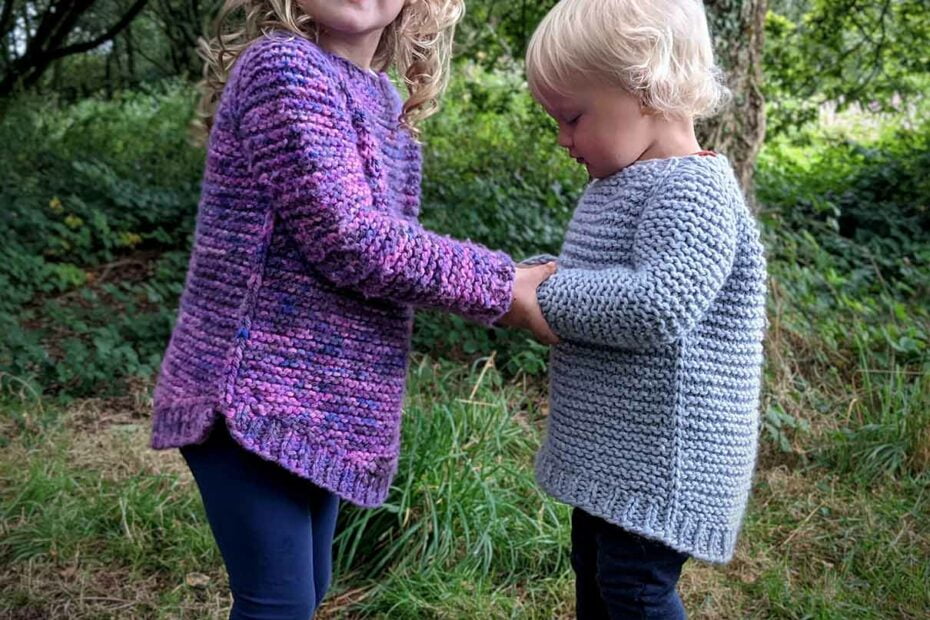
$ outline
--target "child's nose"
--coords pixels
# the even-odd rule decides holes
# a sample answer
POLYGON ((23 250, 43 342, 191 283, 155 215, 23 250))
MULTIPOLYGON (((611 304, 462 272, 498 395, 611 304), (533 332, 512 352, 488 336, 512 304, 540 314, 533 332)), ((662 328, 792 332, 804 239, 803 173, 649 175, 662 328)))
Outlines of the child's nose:
POLYGON ((559 131, 557 142, 561 147, 568 148, 572 147, 572 142, 570 133, 563 129, 559 131))

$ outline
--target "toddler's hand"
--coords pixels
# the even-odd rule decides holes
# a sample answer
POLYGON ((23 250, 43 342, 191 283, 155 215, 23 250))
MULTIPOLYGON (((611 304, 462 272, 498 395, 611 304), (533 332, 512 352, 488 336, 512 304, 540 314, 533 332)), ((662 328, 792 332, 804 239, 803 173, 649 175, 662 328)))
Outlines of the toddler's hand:
POLYGON ((528 329, 538 341, 544 344, 553 345, 558 343, 558 338, 550 328, 543 316, 536 297, 536 290, 538 286, 556 272, 557 267, 555 261, 545 264, 528 267, 518 266, 516 272, 516 276, 513 288, 513 300, 510 310, 500 319, 499 323, 506 326, 528 329))

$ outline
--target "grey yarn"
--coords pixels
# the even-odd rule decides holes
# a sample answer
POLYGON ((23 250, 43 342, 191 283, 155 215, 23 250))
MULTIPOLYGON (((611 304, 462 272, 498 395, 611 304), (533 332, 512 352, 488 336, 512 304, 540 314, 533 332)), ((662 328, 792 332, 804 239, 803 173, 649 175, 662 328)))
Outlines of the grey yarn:
POLYGON ((535 463, 540 485, 554 497, 622 527, 709 562, 726 562, 732 557, 750 489, 757 448, 758 412, 765 317, 766 267, 758 230, 725 156, 693 156, 639 162, 589 186, 574 213, 558 262, 558 272, 538 288, 538 299, 545 318, 562 341, 551 352, 549 431, 535 463))

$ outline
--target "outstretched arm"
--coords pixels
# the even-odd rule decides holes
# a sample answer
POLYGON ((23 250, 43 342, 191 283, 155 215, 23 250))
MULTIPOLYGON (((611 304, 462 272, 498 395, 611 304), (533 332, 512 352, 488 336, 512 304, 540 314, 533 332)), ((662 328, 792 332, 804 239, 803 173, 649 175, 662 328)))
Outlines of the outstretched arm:
POLYGON ((339 94, 324 53, 306 40, 271 37, 249 47, 239 60, 238 99, 239 129, 253 172, 271 195, 278 218, 317 270, 333 284, 359 291, 362 295, 454 312, 488 325, 502 316, 510 306, 515 270, 510 257, 469 242, 462 242, 427 231, 418 224, 375 209, 348 108, 339 94))
POLYGON ((538 296, 543 314, 554 332, 562 339, 632 348, 672 342, 686 334, 699 322, 722 288, 734 260, 736 241, 736 216, 733 205, 723 194, 707 193, 688 179, 672 178, 650 198, 634 238, 632 266, 598 270, 562 269, 539 287, 538 296))

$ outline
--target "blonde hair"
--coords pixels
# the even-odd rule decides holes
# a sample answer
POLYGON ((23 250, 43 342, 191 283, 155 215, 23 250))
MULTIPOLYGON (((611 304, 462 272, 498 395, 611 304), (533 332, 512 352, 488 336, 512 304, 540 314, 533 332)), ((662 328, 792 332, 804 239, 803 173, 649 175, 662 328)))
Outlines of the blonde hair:
POLYGON ((526 57, 527 78, 535 96, 540 99, 540 88, 566 96, 579 79, 598 79, 638 97, 645 108, 669 118, 700 118, 713 115, 731 96, 722 81, 722 72, 715 64, 711 40, 703 7, 699 0, 561 0, 544 18, 531 38, 526 57))
MULTIPOLYGON (((400 121, 417 136, 416 124, 438 111, 440 96, 447 87, 454 29, 464 13, 464 0, 409 0, 393 23, 385 29, 372 62, 372 68, 379 71, 396 69, 410 93, 404 104, 400 121)), ((204 60, 203 79, 197 84, 201 96, 192 130, 197 143, 204 144, 212 126, 216 108, 232 67, 241 52, 255 40, 274 31, 284 31, 316 41, 318 34, 318 24, 300 8, 295 0, 225 0, 215 22, 211 39, 199 38, 197 54, 204 60), (245 13, 235 19, 239 10, 245 13)))

